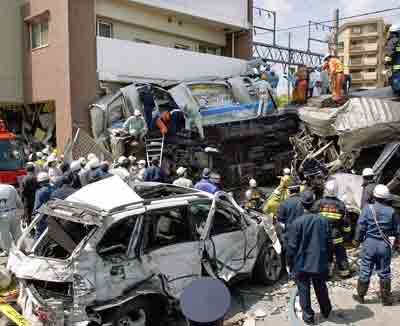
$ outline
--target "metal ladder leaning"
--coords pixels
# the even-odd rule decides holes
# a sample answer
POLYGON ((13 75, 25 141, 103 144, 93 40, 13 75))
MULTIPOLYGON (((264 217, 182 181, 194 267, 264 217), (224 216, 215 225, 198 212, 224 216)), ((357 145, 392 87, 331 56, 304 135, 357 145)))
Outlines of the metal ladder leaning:
POLYGON ((164 145, 165 136, 163 134, 162 138, 146 138, 145 141, 147 162, 150 165, 153 158, 158 158, 159 160, 160 166, 162 162, 164 145))

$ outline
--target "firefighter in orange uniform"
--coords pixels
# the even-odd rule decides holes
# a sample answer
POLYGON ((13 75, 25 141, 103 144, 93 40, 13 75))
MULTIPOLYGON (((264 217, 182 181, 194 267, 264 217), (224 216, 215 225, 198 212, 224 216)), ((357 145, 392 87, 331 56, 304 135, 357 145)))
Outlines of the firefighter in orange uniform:
POLYGON ((305 66, 299 66, 299 67, 296 73, 296 79, 295 86, 293 90, 292 99, 293 97, 293 102, 297 104, 305 104, 307 100, 306 101, 307 87, 307 70, 305 66))
POLYGON ((330 79, 331 84, 332 98, 335 103, 339 104, 343 104, 343 86, 345 79, 343 65, 341 61, 336 57, 330 54, 329 54, 324 57, 323 62, 324 60, 323 69, 328 71, 330 79))

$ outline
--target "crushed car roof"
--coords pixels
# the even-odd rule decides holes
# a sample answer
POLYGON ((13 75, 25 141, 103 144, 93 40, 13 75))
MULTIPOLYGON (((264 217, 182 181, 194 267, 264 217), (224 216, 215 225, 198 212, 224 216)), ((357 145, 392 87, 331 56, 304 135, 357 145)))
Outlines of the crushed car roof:
POLYGON ((118 176, 113 176, 86 186, 76 192, 67 198, 67 201, 86 204, 97 208, 104 211, 110 211, 120 207, 136 204, 139 204, 143 202, 142 198, 118 176))

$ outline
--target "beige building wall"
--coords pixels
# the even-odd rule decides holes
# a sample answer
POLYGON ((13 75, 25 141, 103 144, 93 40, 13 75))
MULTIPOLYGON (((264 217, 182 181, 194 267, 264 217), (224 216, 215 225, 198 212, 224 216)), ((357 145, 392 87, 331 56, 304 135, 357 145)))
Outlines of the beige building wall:
POLYGON ((0 37, 1 41, 0 58, 0 103, 23 103, 23 85, 22 68, 23 64, 22 53, 22 28, 20 8, 22 0, 0 0, 0 37))
POLYGON ((117 22, 114 33, 114 37, 118 38, 131 40, 135 38, 135 34, 140 34, 156 40, 158 45, 161 43, 170 44, 176 40, 171 40, 172 35, 177 41, 188 42, 192 40, 191 44, 194 48, 195 43, 202 42, 223 47, 226 43, 226 35, 223 24, 212 23, 205 20, 150 7, 133 3, 127 0, 96 0, 96 13, 98 17, 112 21, 117 22))
POLYGON ((338 55, 343 61, 345 69, 345 73, 352 75, 352 81, 353 88, 367 88, 384 87, 385 78, 382 73, 384 69, 384 54, 383 52, 386 41, 384 20, 381 18, 370 19, 352 22, 346 24, 341 27, 339 38, 339 48, 338 55))

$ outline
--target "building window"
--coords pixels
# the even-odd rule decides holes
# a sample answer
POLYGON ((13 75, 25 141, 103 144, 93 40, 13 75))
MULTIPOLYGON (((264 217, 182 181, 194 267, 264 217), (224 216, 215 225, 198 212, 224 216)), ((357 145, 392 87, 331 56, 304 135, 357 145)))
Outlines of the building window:
POLYGON ((204 45, 199 45, 199 51, 200 53, 204 53, 216 55, 221 55, 222 53, 221 48, 217 47, 210 46, 204 45))
POLYGON ((113 24, 108 22, 100 21, 98 21, 97 26, 97 32, 98 36, 109 38, 113 38, 113 24))
POLYGON ((377 33, 378 29, 378 28, 377 24, 372 24, 374 25, 367 25, 366 30, 367 33, 377 33))
POLYGON ((352 33, 355 34, 361 34, 361 27, 359 26, 355 27, 352 27, 352 33))
POLYGON ((49 32, 48 21, 44 21, 42 22, 36 23, 32 23, 31 26, 31 49, 35 49, 49 45, 48 44, 48 34, 49 32))
POLYGON ((190 46, 185 45, 181 44, 175 44, 174 48, 184 50, 190 50, 190 46))

